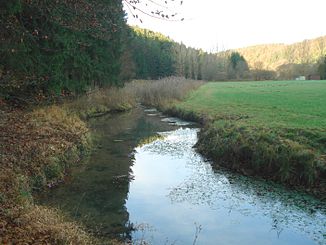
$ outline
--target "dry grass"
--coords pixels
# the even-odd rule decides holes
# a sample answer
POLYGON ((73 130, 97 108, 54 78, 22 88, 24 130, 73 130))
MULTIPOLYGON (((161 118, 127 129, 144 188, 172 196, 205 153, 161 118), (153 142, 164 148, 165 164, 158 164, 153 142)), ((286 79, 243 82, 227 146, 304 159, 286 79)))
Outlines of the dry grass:
POLYGON ((65 216, 60 213, 60 211, 48 208, 43 206, 33 205, 25 210, 20 216, 9 220, 2 220, 0 231, 1 236, 0 241, 1 244, 70 244, 94 244, 97 242, 88 235, 79 225, 73 222, 67 221, 65 216), (2 234, 1 234, 1 230, 11 230, 2 234))
POLYGON ((76 145, 86 146, 88 138, 87 139, 88 130, 86 124, 76 116, 70 115, 64 110, 57 106, 51 106, 49 107, 37 109, 29 113, 18 111, 7 113, 6 118, 4 123, 0 124, 0 138, 1 144, 0 148, 1 158, 1 167, 6 167, 6 169, 12 169, 16 172, 20 172, 24 175, 30 176, 34 176, 41 173, 44 169, 44 167, 53 164, 56 159, 62 157, 69 152, 77 152, 76 145))
POLYGON ((175 101, 179 101, 185 98, 188 93, 196 89, 203 84, 203 82, 176 77, 170 77, 159 80, 139 80, 128 83, 122 88, 107 88, 94 90, 83 96, 65 105, 68 111, 75 113, 83 118, 88 118, 105 114, 106 113, 120 111, 125 111, 133 108, 139 103, 150 106, 158 107, 158 108, 163 109, 174 103, 175 101))
POLYGON ((71 164, 79 161, 81 152, 87 149, 88 141, 88 130, 85 124, 77 117, 69 114, 57 105, 44 108, 37 109, 32 112, 15 111, 7 112, 2 111, 0 121, 0 244, 49 244, 53 243, 84 244, 74 241, 88 241, 86 233, 72 223, 63 223, 63 218, 55 211, 34 205, 32 194, 33 190, 47 186, 52 186, 63 178, 66 168, 71 164))
POLYGON ((202 81, 190 80, 183 78, 175 77, 163 78, 165 79, 158 80, 134 81, 126 86, 133 88, 132 89, 135 93, 137 98, 141 104, 148 105, 156 107, 165 109, 175 102, 183 100, 188 94, 190 92, 196 89, 204 83, 202 81))
POLYGON ((124 111, 128 110, 132 108, 136 105, 136 101, 135 94, 131 87, 127 86, 121 88, 110 88, 98 89, 91 92, 77 99, 72 102, 65 104, 68 110, 76 113, 83 118, 87 118, 96 116, 111 112, 118 111, 124 111))

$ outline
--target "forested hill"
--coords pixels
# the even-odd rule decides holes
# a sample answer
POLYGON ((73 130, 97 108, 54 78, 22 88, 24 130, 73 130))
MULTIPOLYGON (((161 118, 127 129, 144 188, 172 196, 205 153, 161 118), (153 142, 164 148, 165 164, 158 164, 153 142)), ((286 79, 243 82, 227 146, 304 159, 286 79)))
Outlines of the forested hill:
MULTIPOLYGON (((248 63, 251 69, 255 69, 260 70, 260 69, 278 71, 278 73, 288 73, 288 77, 293 73, 305 75, 318 73, 318 67, 317 63, 321 63, 323 58, 326 54, 326 36, 314 39, 286 45, 287 44, 271 44, 254 46, 242 48, 236 50, 243 56, 248 63)), ((286 74, 282 75, 286 77, 286 74)))
POLYGON ((124 70, 128 72, 130 77, 135 78, 155 79, 172 75, 201 80, 217 80, 219 74, 225 72, 226 68, 225 59, 214 54, 207 53, 202 50, 189 47, 181 43, 178 43, 160 33, 137 27, 131 27, 131 37, 128 52, 129 59, 124 59, 125 66, 124 70))
POLYGON ((325 58, 326 52, 326 36, 289 45, 281 44, 260 45, 234 50, 230 50, 214 54, 195 49, 176 42, 160 33, 136 27, 131 27, 131 38, 128 52, 129 58, 124 60, 125 68, 123 69, 128 78, 158 78, 173 75, 182 76, 187 78, 209 80, 239 80, 243 79, 250 80, 293 79, 299 76, 304 76, 312 78, 320 77, 325 79, 326 62, 325 58))

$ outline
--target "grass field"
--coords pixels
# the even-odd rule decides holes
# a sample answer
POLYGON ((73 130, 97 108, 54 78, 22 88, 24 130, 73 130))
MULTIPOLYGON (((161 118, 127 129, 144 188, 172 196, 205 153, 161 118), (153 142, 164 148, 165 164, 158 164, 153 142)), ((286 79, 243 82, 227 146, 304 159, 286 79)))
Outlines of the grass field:
POLYGON ((212 82, 204 85, 194 92, 184 101, 176 105, 176 111, 184 115, 192 115, 196 118, 205 118, 206 124, 200 133, 197 148, 200 152, 212 159, 219 165, 225 166, 250 175, 258 175, 288 184, 313 189, 318 196, 326 194, 326 93, 326 81, 265 81, 263 82, 212 82))
POLYGON ((192 94, 186 101, 179 105, 180 108, 210 115, 218 119, 238 119, 239 123, 247 125, 290 128, 307 128, 322 129, 326 130, 326 81, 269 81, 267 82, 232 82, 208 83, 192 94))

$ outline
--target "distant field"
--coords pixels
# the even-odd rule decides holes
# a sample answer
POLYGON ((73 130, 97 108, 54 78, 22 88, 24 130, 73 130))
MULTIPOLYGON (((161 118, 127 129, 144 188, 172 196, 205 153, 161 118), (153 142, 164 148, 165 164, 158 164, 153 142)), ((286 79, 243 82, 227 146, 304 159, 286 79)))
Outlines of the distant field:
POLYGON ((326 130, 326 81, 264 81, 262 82, 211 82, 204 85, 196 91, 184 102, 178 105, 178 107, 186 110, 209 115, 217 119, 228 119, 235 120, 240 124, 255 126, 262 126, 264 127, 317 129, 326 130))

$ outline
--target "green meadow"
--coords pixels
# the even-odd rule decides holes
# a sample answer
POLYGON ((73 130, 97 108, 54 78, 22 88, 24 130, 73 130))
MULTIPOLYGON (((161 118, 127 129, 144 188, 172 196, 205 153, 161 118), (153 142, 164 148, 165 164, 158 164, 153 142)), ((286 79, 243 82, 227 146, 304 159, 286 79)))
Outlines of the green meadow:
POLYGON ((271 127, 317 129, 326 130, 326 81, 267 81, 263 82, 211 82, 202 86, 191 95, 187 100, 178 106, 183 109, 194 111, 197 113, 209 115, 215 119, 226 120, 232 119, 237 120, 240 124, 256 126, 271 127))
POLYGON ((301 186, 319 196, 325 195, 326 159, 326 81, 269 81, 251 82, 211 82, 202 86, 187 97, 187 99, 177 105, 176 110, 181 115, 204 119, 205 125, 199 134, 199 139, 196 146, 199 152, 210 158, 218 165, 227 167, 248 175, 257 175, 293 186, 301 186))

